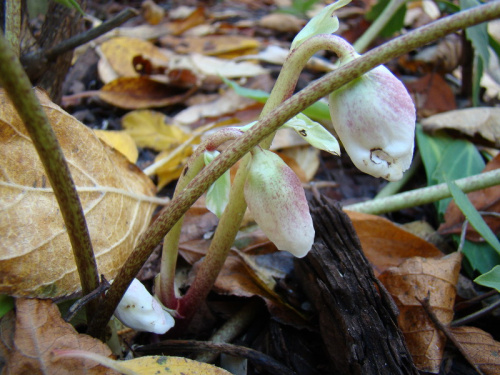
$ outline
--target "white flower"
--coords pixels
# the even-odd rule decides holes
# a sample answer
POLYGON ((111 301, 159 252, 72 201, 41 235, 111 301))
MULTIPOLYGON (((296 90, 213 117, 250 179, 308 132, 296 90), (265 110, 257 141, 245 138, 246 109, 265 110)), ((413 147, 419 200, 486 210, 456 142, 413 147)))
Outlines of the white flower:
POLYGON ((135 330, 163 334, 173 327, 175 323, 173 318, 147 290, 139 280, 134 279, 124 295, 121 301, 113 314, 125 325, 135 330))
POLYGON ((267 150, 263 150, 257 147, 252 153, 252 159, 244 189, 245 200, 256 222, 270 240, 276 245, 279 250, 285 250, 300 258, 306 255, 313 245, 315 233, 306 198, 301 182, 297 176, 283 161, 279 156, 267 150))
POLYGON ((376 177, 381 177, 391 181, 399 180, 403 174, 410 166, 413 154, 416 115, 413 102, 404 85, 385 66, 379 66, 330 94, 329 100, 330 110, 334 128, 354 164, 362 171, 376 177))

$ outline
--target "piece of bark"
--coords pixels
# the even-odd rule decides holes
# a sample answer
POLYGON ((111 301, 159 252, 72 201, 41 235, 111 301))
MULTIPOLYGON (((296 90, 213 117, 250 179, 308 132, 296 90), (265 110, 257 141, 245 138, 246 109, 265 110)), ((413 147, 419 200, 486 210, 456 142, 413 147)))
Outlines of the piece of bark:
POLYGON ((332 372, 350 375, 359 374, 367 375, 376 374, 418 374, 407 348, 402 334, 397 325, 397 309, 389 294, 374 275, 369 263, 363 254, 359 240, 349 218, 341 209, 339 204, 322 197, 311 203, 311 212, 316 232, 316 240, 311 251, 305 258, 296 260, 296 270, 303 288, 318 311, 320 331, 332 364, 332 372))

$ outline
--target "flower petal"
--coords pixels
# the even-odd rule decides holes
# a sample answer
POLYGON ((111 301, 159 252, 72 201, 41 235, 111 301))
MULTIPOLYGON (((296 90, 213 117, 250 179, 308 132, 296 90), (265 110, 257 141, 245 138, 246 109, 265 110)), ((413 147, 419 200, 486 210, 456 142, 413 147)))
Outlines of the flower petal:
POLYGON ((298 177, 283 161, 280 157, 269 151, 256 148, 253 153, 244 190, 246 202, 255 220, 259 226, 279 250, 285 250, 300 258, 306 255, 311 248, 314 241, 314 230, 313 225, 304 191, 298 177))

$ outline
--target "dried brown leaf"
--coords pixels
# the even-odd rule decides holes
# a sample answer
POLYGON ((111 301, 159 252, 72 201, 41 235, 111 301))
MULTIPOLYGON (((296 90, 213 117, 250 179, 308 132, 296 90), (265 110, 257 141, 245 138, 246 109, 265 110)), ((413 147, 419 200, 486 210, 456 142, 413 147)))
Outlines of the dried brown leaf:
POLYGON ((16 317, 15 332, 6 365, 2 373, 6 375, 15 374, 55 374, 62 375, 115 374, 117 373, 92 361, 79 359, 56 359, 51 351, 58 349, 79 349, 93 352, 107 357, 112 355, 110 349, 103 343, 98 340, 83 334, 78 334, 72 326, 61 318, 58 308, 49 300, 25 299, 21 298, 16 301, 16 317))
POLYGON ((363 251, 372 265, 376 275, 384 272, 387 268, 400 265, 406 259, 414 256, 429 257, 441 256, 442 254, 435 246, 424 240, 399 227, 390 221, 379 216, 347 211, 346 211, 352 222, 361 242, 363 251))
POLYGON ((163 46, 173 50, 177 53, 182 54, 196 53, 227 58, 251 53, 257 53, 261 43, 256 39, 238 35, 209 35, 201 37, 187 37, 179 38, 168 36, 161 38, 160 42, 163 46))
POLYGON ((106 102, 115 106, 125 109, 139 109, 159 107, 163 107, 182 102, 196 90, 196 86, 190 89, 182 89, 152 80, 146 77, 122 77, 114 80, 102 87, 99 93, 99 97, 106 102))
POLYGON ((439 259, 434 259, 418 257, 410 258, 398 267, 392 267, 378 277, 392 296, 400 311, 398 323, 405 336, 407 344, 415 364, 420 370, 438 374, 446 339, 443 334, 436 329, 420 302, 429 295, 429 303, 437 318, 444 324, 450 323, 453 317, 453 309, 456 293, 456 285, 460 269, 461 259, 461 254, 455 253, 439 259))
POLYGON ((430 73, 413 82, 409 82, 405 84, 412 97, 417 109, 417 113, 419 117, 428 117, 437 113, 449 111, 456 109, 455 95, 446 81, 438 74, 430 73))
POLYGON ((467 327, 452 327, 448 328, 448 333, 452 335, 461 345, 460 349, 466 353, 469 361, 470 360, 481 370, 484 375, 495 375, 500 373, 500 342, 494 340, 490 334, 476 327, 467 327))
MULTIPOLYGON (((0 277, 0 293, 20 296, 47 297, 67 295, 79 289, 80 285, 73 254, 59 208, 40 160, 22 122, 5 94, 0 92, 0 164, 2 171, 0 179, 0 277)), ((43 94, 38 95, 64 152, 83 207, 100 273, 105 275, 107 279, 112 279, 136 244, 139 236, 147 228, 154 206, 155 188, 151 181, 134 165, 118 152, 101 142, 92 131, 53 103, 43 94)))
POLYGON ((169 29, 172 35, 180 35, 184 32, 198 25, 205 23, 206 19, 207 19, 205 7, 201 6, 190 13, 186 18, 169 23, 169 29))

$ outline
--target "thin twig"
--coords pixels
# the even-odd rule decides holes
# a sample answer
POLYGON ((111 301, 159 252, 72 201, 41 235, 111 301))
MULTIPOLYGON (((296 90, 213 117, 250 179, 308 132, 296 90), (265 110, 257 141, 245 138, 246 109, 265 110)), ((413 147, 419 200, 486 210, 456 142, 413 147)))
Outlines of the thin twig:
POLYGON ((110 283, 105 279, 104 275, 101 275, 101 282, 98 288, 93 291, 89 294, 84 296, 76 301, 73 305, 71 305, 63 319, 67 322, 70 322, 78 312, 80 310, 91 301, 98 297, 107 290, 109 289, 110 283))
POLYGON ((131 18, 137 16, 138 12, 131 8, 127 8, 111 19, 94 28, 63 41, 57 45, 51 48, 30 53, 22 56, 21 61, 23 66, 30 77, 36 76, 36 70, 44 70, 40 68, 59 56, 80 46, 94 39, 119 26, 131 18))
POLYGON ((498 308, 500 308, 500 299, 498 299, 498 300, 488 306, 469 315, 459 319, 454 320, 450 325, 454 327, 464 325, 476 320, 490 313, 498 308))

